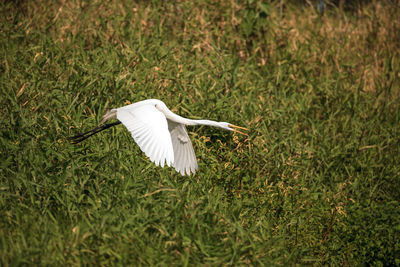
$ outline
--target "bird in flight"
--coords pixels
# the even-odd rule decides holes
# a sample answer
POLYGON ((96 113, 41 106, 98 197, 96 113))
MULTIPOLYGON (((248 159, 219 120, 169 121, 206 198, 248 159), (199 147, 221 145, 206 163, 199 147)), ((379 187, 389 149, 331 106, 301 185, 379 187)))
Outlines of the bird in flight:
POLYGON ((172 112, 161 100, 153 99, 148 99, 115 109, 112 109, 105 113, 99 126, 87 132, 74 136, 70 138, 72 143, 76 144, 97 133, 111 127, 122 123, 130 132, 135 141, 150 160, 158 166, 164 167, 165 162, 169 166, 173 166, 175 170, 184 175, 194 174, 198 168, 196 157, 189 137, 185 126, 201 125, 205 125, 217 127, 242 134, 247 135, 239 130, 248 130, 248 129, 225 122, 220 122, 209 120, 193 120, 182 117, 172 112), (117 122, 105 124, 109 119, 117 119, 117 122))

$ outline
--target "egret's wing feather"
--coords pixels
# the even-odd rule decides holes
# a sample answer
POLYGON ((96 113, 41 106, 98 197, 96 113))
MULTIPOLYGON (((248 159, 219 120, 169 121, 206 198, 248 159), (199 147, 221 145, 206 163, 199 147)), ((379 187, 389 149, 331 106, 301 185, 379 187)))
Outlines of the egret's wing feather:
POLYGON ((140 148, 150 159, 154 163, 163 167, 165 162, 168 166, 172 166, 174 162, 174 154, 171 136, 168 129, 168 124, 164 115, 152 105, 145 105, 147 106, 142 106, 132 109, 127 109, 121 108, 117 110, 117 119, 130 131, 133 138, 140 148))
POLYGON ((194 174, 198 168, 198 166, 194 150, 193 149, 191 141, 187 133, 185 126, 182 124, 177 123, 167 119, 169 131, 171 136, 174 153, 174 161, 173 165, 175 169, 183 175, 192 173, 194 174))

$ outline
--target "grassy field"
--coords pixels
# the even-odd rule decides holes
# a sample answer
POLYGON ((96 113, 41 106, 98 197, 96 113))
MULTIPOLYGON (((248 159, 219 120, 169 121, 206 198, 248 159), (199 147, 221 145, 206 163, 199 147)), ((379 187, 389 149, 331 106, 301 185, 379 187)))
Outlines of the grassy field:
POLYGON ((207 265, 367 265, 400 265, 400 4, 396 1, 372 1, 359 6, 326 6, 324 15, 319 13, 313 2, 267 1, 157 1, 74 1, 1 1, 0 38, 0 107, 0 262, 0 266, 39 265, 207 265), (188 129, 198 158, 199 170, 194 176, 183 177, 172 168, 155 167, 143 154, 123 126, 117 126, 76 145, 70 144, 67 138, 97 125, 105 109, 120 106, 149 98, 160 98, 176 113, 189 118, 205 118, 228 122, 250 128, 250 135, 246 137, 209 127, 192 127, 188 129))

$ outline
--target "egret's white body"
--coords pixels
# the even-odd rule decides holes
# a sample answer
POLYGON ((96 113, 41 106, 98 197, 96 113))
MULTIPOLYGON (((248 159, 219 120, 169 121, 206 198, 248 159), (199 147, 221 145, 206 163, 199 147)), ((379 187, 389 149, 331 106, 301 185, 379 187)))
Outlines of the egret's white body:
MULTIPOLYGON (((206 125, 218 127, 226 130, 240 132, 234 128, 245 129, 245 128, 233 125, 226 122, 219 122, 208 120, 193 120, 185 118, 173 113, 162 101, 155 99, 149 99, 108 111, 103 117, 101 124, 110 119, 117 119, 130 131, 133 138, 143 152, 158 166, 164 167, 165 164, 172 166, 183 175, 189 175, 196 172, 198 165, 191 141, 186 130, 185 125, 206 125)), ((95 128, 90 135, 84 137, 85 134, 74 137, 77 143, 92 135, 106 128, 101 126, 97 132, 95 128)))

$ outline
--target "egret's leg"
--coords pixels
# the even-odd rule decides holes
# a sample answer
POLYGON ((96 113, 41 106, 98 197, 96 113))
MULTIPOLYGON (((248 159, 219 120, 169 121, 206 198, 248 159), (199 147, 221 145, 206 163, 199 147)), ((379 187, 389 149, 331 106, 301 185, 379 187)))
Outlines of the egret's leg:
POLYGON ((117 122, 106 124, 100 126, 86 132, 69 138, 71 141, 71 143, 75 144, 79 143, 93 135, 106 129, 119 124, 122 122, 118 121, 117 122))

